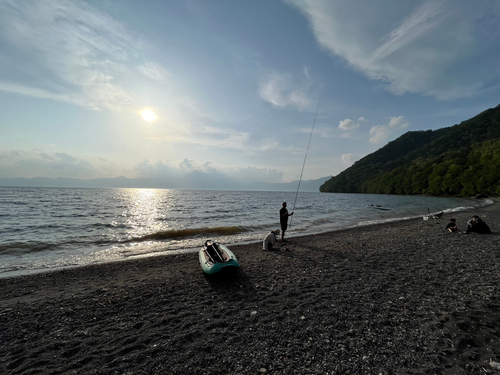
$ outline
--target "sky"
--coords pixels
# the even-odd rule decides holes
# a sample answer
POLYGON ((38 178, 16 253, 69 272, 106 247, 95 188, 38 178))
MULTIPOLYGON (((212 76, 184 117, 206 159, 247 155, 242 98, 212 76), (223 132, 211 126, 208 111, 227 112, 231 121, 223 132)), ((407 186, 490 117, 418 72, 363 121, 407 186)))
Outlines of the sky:
POLYGON ((86 179, 111 177, 179 179, 193 172, 215 173, 240 182, 288 182, 299 179, 305 161, 303 180, 314 179, 337 174, 408 131, 438 129, 456 124, 500 103, 500 2, 496 0, 377 0, 373 1, 349 0, 213 0, 112 0, 92 1, 60 0, 0 0, 0 177, 68 177, 86 179))

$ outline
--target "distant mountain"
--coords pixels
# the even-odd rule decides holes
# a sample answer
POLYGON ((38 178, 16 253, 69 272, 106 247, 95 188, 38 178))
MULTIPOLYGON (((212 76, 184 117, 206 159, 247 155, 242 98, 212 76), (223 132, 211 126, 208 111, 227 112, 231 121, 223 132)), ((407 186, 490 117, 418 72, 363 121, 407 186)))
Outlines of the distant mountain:
MULTIPOLYGON (((249 184, 245 190, 251 190, 274 191, 297 191, 299 180, 294 181, 289 183, 268 183, 260 182, 249 184)), ((320 185, 322 185, 332 177, 330 176, 318 179, 301 181, 300 186, 300 192, 319 192, 320 185)))
POLYGON ((408 132, 375 152, 361 159, 338 175, 333 177, 320 187, 320 191, 327 192, 404 194, 457 195, 467 196, 479 194, 500 194, 500 105, 499 105, 457 125, 436 130, 408 132))
MULTIPOLYGON (((88 180, 69 178, 47 178, 43 177, 29 178, 0 178, 0 186, 39 187, 60 187, 83 188, 143 188, 186 189, 209 190, 251 190, 274 191, 297 191, 298 181, 287 183, 272 183, 258 182, 250 184, 245 184, 232 180, 221 174, 211 174, 200 172, 192 172, 183 178, 178 180, 173 180, 149 178, 141 178, 131 179, 124 177, 92 179, 88 180)), ((300 191, 311 191, 318 192, 321 185, 332 176, 328 176, 315 180, 302 181, 300 187, 300 191)))

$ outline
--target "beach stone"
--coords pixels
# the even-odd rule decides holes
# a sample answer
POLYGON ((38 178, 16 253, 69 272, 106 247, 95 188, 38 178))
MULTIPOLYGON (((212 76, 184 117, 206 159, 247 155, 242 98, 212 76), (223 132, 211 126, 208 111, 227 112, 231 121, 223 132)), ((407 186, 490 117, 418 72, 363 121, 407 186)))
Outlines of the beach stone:
MULTIPOLYGON (((441 226, 427 226, 421 234, 422 224, 420 218, 404 226, 399 223, 363 229, 368 234, 360 239, 359 229, 343 232, 296 239, 292 256, 268 257, 269 253, 256 253, 259 244, 234 246, 246 272, 231 280, 208 279, 201 276, 195 252, 182 261, 167 257, 134 261, 138 265, 144 264, 139 271, 129 269, 129 263, 114 263, 51 274, 0 280, 0 374, 21 373, 44 366, 47 370, 66 369, 66 373, 153 374, 220 374, 228 364, 235 364, 230 373, 241 375, 256 374, 418 374, 430 373, 465 374, 500 373, 500 360, 494 357, 500 330, 497 319, 500 275, 500 258, 497 253, 497 236, 472 236, 450 237, 441 226), (225 353, 216 362, 203 359, 218 356, 220 349, 225 353), (346 249, 346 237, 352 245, 346 249), (199 351, 203 356, 192 356, 199 351)), ((491 222, 493 231, 500 232, 500 208, 498 214, 473 211, 491 222)), ((465 222, 472 213, 456 213, 459 222, 465 222)))
POLYGON ((493 369, 497 370, 500 370, 500 363, 492 361, 491 360, 489 364, 493 369))

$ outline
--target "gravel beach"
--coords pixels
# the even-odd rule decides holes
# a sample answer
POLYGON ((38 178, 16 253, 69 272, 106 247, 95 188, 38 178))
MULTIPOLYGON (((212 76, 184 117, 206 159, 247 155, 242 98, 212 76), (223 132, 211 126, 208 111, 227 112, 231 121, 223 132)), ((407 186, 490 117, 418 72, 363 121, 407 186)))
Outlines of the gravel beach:
POLYGON ((448 214, 437 220, 411 220, 292 238, 276 252, 263 251, 261 243, 231 246, 241 265, 239 272, 230 279, 204 277, 196 253, 146 258, 12 278, 0 279, 0 374, 365 374, 500 374, 500 202, 473 211, 448 214), (478 214, 492 229, 492 235, 463 234, 471 214, 478 214), (444 228, 451 217, 456 219, 461 233, 448 233, 444 228))

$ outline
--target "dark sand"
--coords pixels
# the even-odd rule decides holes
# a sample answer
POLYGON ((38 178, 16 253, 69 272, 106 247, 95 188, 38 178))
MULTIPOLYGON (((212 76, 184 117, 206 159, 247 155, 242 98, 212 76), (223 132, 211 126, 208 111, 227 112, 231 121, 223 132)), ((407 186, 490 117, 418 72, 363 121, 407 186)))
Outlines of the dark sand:
POLYGON ((471 212, 444 215, 440 220, 414 220, 309 236, 291 238, 285 246, 291 251, 263 252, 258 244, 231 247, 243 266, 233 280, 213 280, 203 276, 196 254, 157 257, 0 280, 0 374, 376 374, 473 374, 500 373, 495 362, 500 362, 500 203, 474 211, 492 227, 493 235, 450 233, 443 230, 450 217, 456 217, 463 232, 471 212))

